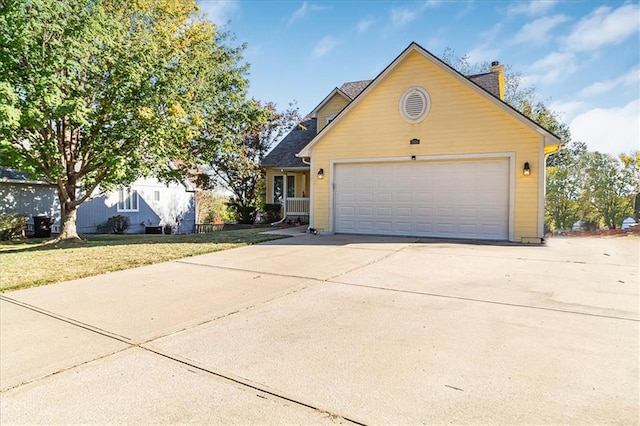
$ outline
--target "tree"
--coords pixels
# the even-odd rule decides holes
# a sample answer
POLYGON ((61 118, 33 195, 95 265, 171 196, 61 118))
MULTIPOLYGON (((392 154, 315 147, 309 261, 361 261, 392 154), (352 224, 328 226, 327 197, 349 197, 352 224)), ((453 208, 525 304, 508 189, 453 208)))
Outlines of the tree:
POLYGON ((610 229, 615 229, 619 227, 624 219, 633 214, 633 197, 637 193, 640 182, 639 169, 640 171, 640 152, 632 156, 624 155, 618 157, 598 152, 591 152, 586 155, 585 166, 585 199, 598 213, 605 225, 610 229))
POLYGON ((108 191, 131 183, 139 177, 153 174, 162 179, 178 179, 192 164, 199 149, 216 150, 231 138, 244 111, 247 66, 240 65, 242 48, 225 47, 228 34, 217 32, 216 28, 199 14, 195 0, 137 0, 129 2, 114 0, 0 0, 0 164, 22 170, 56 185, 61 208, 61 240, 78 239, 75 223, 77 207, 92 196, 95 191, 108 191), (207 146, 203 147, 198 136, 206 122, 208 135, 207 146), (178 169, 167 167, 169 160, 180 160, 178 169))
POLYGON ((547 165, 546 188, 546 223, 549 228, 557 230, 565 230, 570 229, 575 221, 584 217, 581 207, 581 198, 583 194, 583 175, 575 172, 580 169, 586 154, 586 144, 578 142, 570 142, 569 144, 561 146, 560 150, 553 156, 554 160, 547 165))
POLYGON ((236 213, 237 219, 242 223, 253 223, 260 198, 264 192, 264 172, 261 162, 275 141, 279 139, 299 121, 299 114, 297 108, 292 107, 282 112, 277 111, 275 104, 271 102, 264 104, 254 101, 247 106, 247 120, 243 125, 238 138, 228 141, 224 149, 215 151, 209 159, 216 181, 233 194, 228 204, 236 213))

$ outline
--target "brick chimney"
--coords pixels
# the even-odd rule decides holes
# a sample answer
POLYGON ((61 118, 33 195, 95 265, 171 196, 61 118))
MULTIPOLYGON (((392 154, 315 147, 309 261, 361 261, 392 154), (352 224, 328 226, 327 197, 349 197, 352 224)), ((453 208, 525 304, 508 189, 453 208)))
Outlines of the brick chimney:
POLYGON ((499 98, 504 101, 505 89, 504 64, 503 66, 497 61, 493 61, 491 64, 490 72, 497 73, 498 78, 499 92, 499 98))

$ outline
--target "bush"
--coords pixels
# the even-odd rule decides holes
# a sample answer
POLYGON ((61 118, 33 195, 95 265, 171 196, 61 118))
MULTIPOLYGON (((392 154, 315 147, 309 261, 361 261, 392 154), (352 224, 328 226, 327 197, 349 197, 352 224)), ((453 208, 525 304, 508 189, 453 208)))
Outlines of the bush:
POLYGON ((16 213, 9 213, 0 215, 0 240, 7 240, 16 239, 24 237, 24 231, 26 227, 28 221, 28 217, 24 215, 16 213))
POLYGON ((124 233, 126 229, 130 226, 130 221, 129 217, 121 215, 116 215, 109 218, 107 222, 107 226, 108 226, 112 233, 119 234, 124 233))
POLYGON ((272 223, 277 221, 281 219, 281 204, 277 203, 271 204, 264 204, 263 213, 264 211, 263 220, 266 223, 272 223))
POLYGON ((253 224, 255 221, 257 213, 257 209, 252 206, 243 206, 229 203, 231 208, 235 214, 236 219, 238 223, 243 224, 253 224))

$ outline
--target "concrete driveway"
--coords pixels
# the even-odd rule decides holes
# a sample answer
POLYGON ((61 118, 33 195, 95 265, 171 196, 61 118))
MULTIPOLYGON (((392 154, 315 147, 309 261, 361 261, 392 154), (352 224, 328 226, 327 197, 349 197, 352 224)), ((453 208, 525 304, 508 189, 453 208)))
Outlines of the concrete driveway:
POLYGON ((553 238, 544 246, 490 245, 404 238, 307 235, 49 286, 7 293, 0 296, 0 423, 65 423, 372 424, 500 423, 505 424, 639 424, 639 239, 634 237, 610 238, 553 238))

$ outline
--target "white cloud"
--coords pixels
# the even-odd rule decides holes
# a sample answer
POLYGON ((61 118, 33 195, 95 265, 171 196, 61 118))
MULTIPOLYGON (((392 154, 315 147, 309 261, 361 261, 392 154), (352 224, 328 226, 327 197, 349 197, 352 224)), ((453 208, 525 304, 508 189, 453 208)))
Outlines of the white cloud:
POLYGON ((604 81, 596 82, 581 90, 578 96, 584 97, 588 97, 600 95, 608 92, 620 86, 624 87, 635 86, 636 92, 637 92, 640 81, 640 66, 636 66, 625 74, 617 78, 604 81))
POLYGON ((466 54, 470 64, 477 64, 485 62, 492 62, 498 57, 499 51, 495 46, 500 44, 495 42, 502 29, 503 23, 497 23, 487 30, 479 34, 479 38, 482 42, 466 54))
POLYGON ((598 108, 587 111, 575 117, 569 125, 573 140, 586 142, 589 150, 608 153, 616 155, 625 152, 640 150, 640 99, 628 103, 623 107, 606 109, 598 108))
POLYGON ((329 35, 322 38, 316 45, 313 52, 313 58, 319 58, 324 56, 334 49, 337 44, 337 41, 335 37, 329 35))
POLYGON ((569 20, 568 16, 562 15, 554 15, 554 16, 539 18, 524 25, 520 31, 516 35, 513 40, 514 43, 522 43, 541 44, 550 40, 550 32, 557 26, 569 20))
POLYGON ((528 2, 523 2, 519 1, 512 4, 508 7, 507 12, 509 16, 519 15, 536 16, 542 15, 552 8, 557 2, 557 0, 531 0, 528 2))
POLYGON ((412 21, 416 19, 420 15, 421 9, 396 8, 391 9, 391 23, 395 26, 403 26, 412 21))
POLYGON ((289 25, 303 18, 309 14, 314 12, 323 10, 327 9, 327 7, 311 4, 306 1, 304 1, 301 6, 297 10, 293 12, 288 21, 289 25))
POLYGON ((357 25, 356 26, 357 32, 361 34, 367 31, 375 21, 372 17, 368 17, 359 21, 357 25))
POLYGON ((208 20, 219 26, 225 25, 230 20, 231 16, 239 10, 239 3, 235 0, 201 0, 197 2, 200 9, 206 15, 208 20))
POLYGON ((572 31, 564 42, 565 49, 573 51, 591 51, 607 45, 618 44, 640 30, 640 21, 637 16, 640 16, 640 4, 626 4, 614 10, 607 6, 600 7, 576 24, 572 31))
POLYGON ((444 0, 428 0, 424 3, 423 7, 426 8, 435 8, 439 6, 440 4, 444 3, 444 0))
POLYGON ((573 73, 577 70, 576 55, 570 52, 553 52, 532 64, 529 68, 528 73, 523 80, 525 81, 527 85, 538 83, 548 84, 557 82, 561 76, 567 76, 573 73))
POLYGON ((573 100, 564 102, 558 101, 549 103, 549 109, 557 113, 563 122, 570 122, 578 113, 583 112, 588 105, 585 102, 573 100))
POLYGON ((467 53, 466 55, 470 64, 480 64, 486 62, 491 62, 495 60, 498 56, 498 49, 492 49, 485 46, 487 45, 483 45, 475 48, 467 53))

